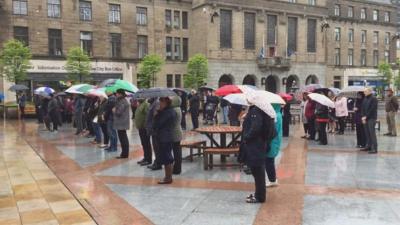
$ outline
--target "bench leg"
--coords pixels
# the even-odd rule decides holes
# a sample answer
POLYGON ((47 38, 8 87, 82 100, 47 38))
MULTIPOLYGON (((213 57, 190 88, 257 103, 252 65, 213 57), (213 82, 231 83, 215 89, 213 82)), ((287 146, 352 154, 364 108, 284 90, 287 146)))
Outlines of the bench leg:
POLYGON ((193 149, 194 148, 190 147, 190 154, 189 158, 192 163, 193 161, 193 149))
POLYGON ((208 170, 208 155, 209 154, 205 153, 203 155, 203 162, 204 170, 208 170))
POLYGON ((212 171, 213 167, 213 154, 209 154, 209 158, 210 156, 209 161, 209 167, 212 171))

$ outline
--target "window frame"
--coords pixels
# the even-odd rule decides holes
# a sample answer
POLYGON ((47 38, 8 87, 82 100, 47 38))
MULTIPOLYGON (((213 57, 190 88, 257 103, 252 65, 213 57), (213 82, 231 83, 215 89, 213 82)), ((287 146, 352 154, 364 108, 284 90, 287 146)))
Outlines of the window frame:
POLYGON ((232 10, 220 9, 220 41, 219 39, 221 49, 231 49, 232 47, 232 41, 233 27, 232 29, 233 24, 232 10), (225 22, 223 16, 226 16, 226 20, 225 22))
POLYGON ((379 10, 374 9, 373 12, 372 20, 375 21, 379 21, 379 10))
POLYGON ((362 20, 366 20, 367 18, 367 9, 365 8, 361 8, 360 13, 360 19, 362 20))
POLYGON ((348 66, 354 66, 354 49, 348 49, 348 66))
POLYGON ((148 36, 146 35, 138 35, 137 38, 137 45, 138 57, 139 59, 143 59, 147 54, 148 56, 148 36), (143 46, 143 50, 142 48, 143 46))
POLYGON ((181 38, 179 37, 174 37, 173 40, 173 60, 176 61, 181 61, 181 46, 182 48, 181 43, 181 38))
POLYGON ((189 57, 189 38, 182 38, 182 61, 188 61, 189 57))
POLYGON ((165 44, 166 48, 165 50, 166 56, 166 60, 173 60, 173 38, 168 36, 165 38, 166 42, 165 44))
POLYGON ((373 66, 376 67, 379 65, 379 51, 377 50, 373 50, 373 56, 372 54, 373 58, 373 66))
POLYGON ((173 12, 173 19, 172 24, 173 22, 173 27, 176 29, 180 29, 181 25, 181 13, 182 12, 175 10, 173 12))
POLYGON ((361 49, 360 56, 360 65, 364 67, 367 66, 367 53, 366 49, 361 49))
POLYGON ((334 65, 336 66, 340 66, 341 64, 341 53, 340 48, 335 48, 334 61, 334 65))
POLYGON ((13 37, 14 39, 19 41, 23 43, 25 46, 29 46, 29 27, 19 26, 13 26, 13 37), (19 33, 17 35, 17 30, 22 31, 24 31, 24 33, 22 36, 21 33, 19 33))
POLYGON ((384 16, 384 22, 390 22, 390 14, 392 14, 388 11, 385 11, 384 16))
POLYGON ((311 18, 307 20, 307 52, 312 53, 316 53, 317 31, 317 19, 313 19, 311 18), (310 34, 312 31, 310 25, 311 21, 312 21, 314 28, 313 26, 314 31, 311 38, 310 34), (310 43, 311 39, 313 39, 312 44, 311 41, 310 43))
POLYGON ((341 6, 339 4, 335 4, 334 7, 334 16, 341 16, 341 6))
POLYGON ((362 30, 361 33, 361 44, 366 44, 367 40, 367 30, 362 30))
POLYGON ((28 14, 28 1, 26 0, 13 0, 12 3, 12 11, 13 15, 23 16, 27 16, 28 14), (16 5, 18 2, 18 11, 16 11, 17 7, 16 5), (22 6, 23 4, 25 7, 23 12, 22 8, 23 9, 22 6))
POLYGON ((61 12, 62 4, 61 0, 47 0, 47 14, 48 18, 61 18, 61 12), (50 1, 58 1, 58 3, 53 3, 55 2, 50 3, 50 1), (58 8, 58 15, 56 15, 55 10, 57 10, 58 8))
POLYGON ((60 29, 48 29, 48 55, 51 56, 61 57, 63 54, 63 45, 62 30, 60 29), (59 36, 53 34, 57 33, 55 32, 59 32, 59 36), (57 46, 57 41, 59 41, 60 46, 57 46), (58 47, 60 51, 58 55, 57 50, 58 47))
POLYGON ((348 18, 353 18, 354 16, 354 7, 352 6, 348 6, 348 10, 347 15, 348 18))
POLYGON ((352 28, 351 27, 348 31, 348 42, 353 43, 354 43, 354 29, 352 28))
POLYGON ((109 3, 108 6, 109 4, 108 18, 108 22, 112 24, 120 24, 121 22, 121 5, 119 4, 109 3))
POLYGON ((171 27, 171 29, 173 25, 172 14, 172 10, 168 9, 166 9, 165 12, 165 26, 167 27, 171 27))
POLYGON ((109 37, 110 49, 111 50, 110 53, 111 58, 121 58, 122 56, 122 34, 120 33, 109 33, 109 37))
POLYGON ((143 7, 137 6, 136 9, 136 24, 140 26, 147 26, 148 24, 148 18, 147 11, 147 7, 143 7))
POLYGON ((378 45, 379 43, 379 32, 378 31, 374 31, 373 34, 373 44, 378 45))
POLYGON ((256 13, 252 12, 244 12, 244 49, 250 50, 254 50, 255 49, 256 29, 256 13), (251 22, 252 24, 247 24, 247 23, 249 19, 253 20, 251 22), (251 27, 247 27, 250 26, 251 25, 251 27))
POLYGON ((89 31, 80 31, 80 45, 82 50, 86 52, 89 57, 93 56, 93 32, 89 31), (82 35, 90 35, 90 39, 82 39, 82 35), (85 49, 85 45, 87 48, 87 46, 91 49, 85 49))
POLYGON ((166 77, 166 84, 167 88, 173 88, 174 82, 174 75, 172 74, 167 74, 166 77))
POLYGON ((341 28, 339 27, 335 27, 334 31, 335 37, 334 35, 334 39, 336 42, 340 42, 341 40, 341 28))
POLYGON ((79 3, 79 15, 80 21, 92 21, 93 14, 92 13, 92 2, 88 1, 80 0, 79 3), (84 13, 87 12, 89 13, 88 18, 85 18, 88 16, 84 13), (82 4, 87 4, 84 8, 82 5, 82 4))

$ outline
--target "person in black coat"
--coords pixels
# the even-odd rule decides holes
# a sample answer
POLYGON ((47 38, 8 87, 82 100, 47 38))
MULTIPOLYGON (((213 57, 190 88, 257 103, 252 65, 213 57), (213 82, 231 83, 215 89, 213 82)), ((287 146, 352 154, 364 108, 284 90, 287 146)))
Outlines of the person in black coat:
POLYGON ((357 146, 359 148, 365 148, 366 146, 366 139, 364 129, 364 127, 362 123, 362 114, 361 116, 362 103, 364 99, 364 93, 360 92, 357 94, 357 98, 355 102, 354 113, 354 121, 356 126, 357 146))
POLYGON ((199 115, 200 103, 200 98, 195 90, 191 90, 191 95, 189 99, 189 111, 191 115, 192 125, 193 125, 193 129, 197 129, 199 126, 199 118, 198 120, 199 115))
POLYGON ((158 184, 168 184, 172 183, 172 179, 173 167, 174 159, 172 154, 173 144, 173 139, 174 125, 177 115, 175 111, 171 106, 171 100, 168 96, 164 98, 160 98, 160 107, 156 114, 154 118, 153 129, 156 136, 158 140, 159 155, 158 164, 164 165, 165 175, 163 179, 158 182, 158 184))
POLYGON ((229 106, 228 119, 229 117, 230 126, 240 126, 240 122, 239 117, 242 111, 242 106, 237 104, 230 104, 229 106))
POLYGON ((317 102, 316 105, 315 111, 317 126, 318 131, 319 141, 321 145, 326 145, 328 144, 326 128, 327 124, 329 121, 329 111, 328 107, 317 102))
POLYGON ((255 181, 255 194, 247 197, 246 202, 249 203, 260 203, 265 202, 266 198, 265 173, 265 161, 267 153, 265 150, 273 138, 275 133, 274 120, 260 109, 255 106, 250 106, 249 110, 244 120, 243 125, 241 145, 240 147, 239 162, 244 162, 250 169, 255 181))
POLYGON ((286 102, 285 106, 283 108, 283 118, 282 116, 283 122, 283 137, 288 137, 289 135, 289 127, 291 119, 290 105, 292 105, 288 102, 286 102))
POLYGON ((181 98, 181 103, 180 107, 182 115, 181 122, 181 128, 184 130, 186 130, 186 120, 187 104, 187 94, 182 92, 183 91, 177 91, 178 96, 181 98))
POLYGON ((377 118, 377 112, 378 102, 376 98, 372 95, 372 91, 370 88, 366 88, 364 92, 365 96, 364 100, 363 100, 361 109, 362 121, 364 128, 367 142, 366 143, 366 148, 360 150, 364 151, 368 151, 368 153, 372 154, 376 154, 378 145, 377 146, 377 141, 375 127, 376 122, 377 118))

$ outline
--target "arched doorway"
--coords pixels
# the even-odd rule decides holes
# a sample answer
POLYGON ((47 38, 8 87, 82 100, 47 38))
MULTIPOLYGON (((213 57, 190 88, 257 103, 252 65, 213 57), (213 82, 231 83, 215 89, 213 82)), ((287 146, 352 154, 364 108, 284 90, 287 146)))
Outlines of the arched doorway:
POLYGON ((220 78, 218 82, 218 87, 223 87, 221 86, 233 84, 233 76, 229 74, 223 74, 220 78))
POLYGON ((286 92, 288 93, 295 92, 299 87, 299 78, 295 75, 291 75, 287 78, 286 83, 286 92))
POLYGON ((306 85, 313 84, 318 84, 319 82, 319 80, 317 76, 315 75, 309 75, 306 79, 306 83, 305 83, 306 85))
POLYGON ((278 91, 278 83, 279 81, 277 77, 273 75, 271 75, 267 77, 265 82, 265 86, 266 90, 273 93, 277 93, 278 91))
POLYGON ((256 86, 256 77, 253 75, 246 75, 244 79, 243 80, 243 85, 249 85, 256 86))

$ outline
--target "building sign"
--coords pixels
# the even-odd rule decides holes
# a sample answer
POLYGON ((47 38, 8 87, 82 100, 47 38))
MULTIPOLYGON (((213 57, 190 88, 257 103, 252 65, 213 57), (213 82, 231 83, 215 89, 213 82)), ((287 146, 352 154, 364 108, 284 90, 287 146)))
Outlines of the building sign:
MULTIPOLYGON (((28 68, 28 73, 67 73, 66 68, 65 70, 66 62, 67 61, 58 61, 36 60, 31 60, 31 65, 29 69, 28 68)), ((120 74, 124 72, 127 68, 125 63, 105 62, 91 62, 91 68, 90 72, 93 73, 105 73, 109 74, 112 73, 116 73, 120 74)))

